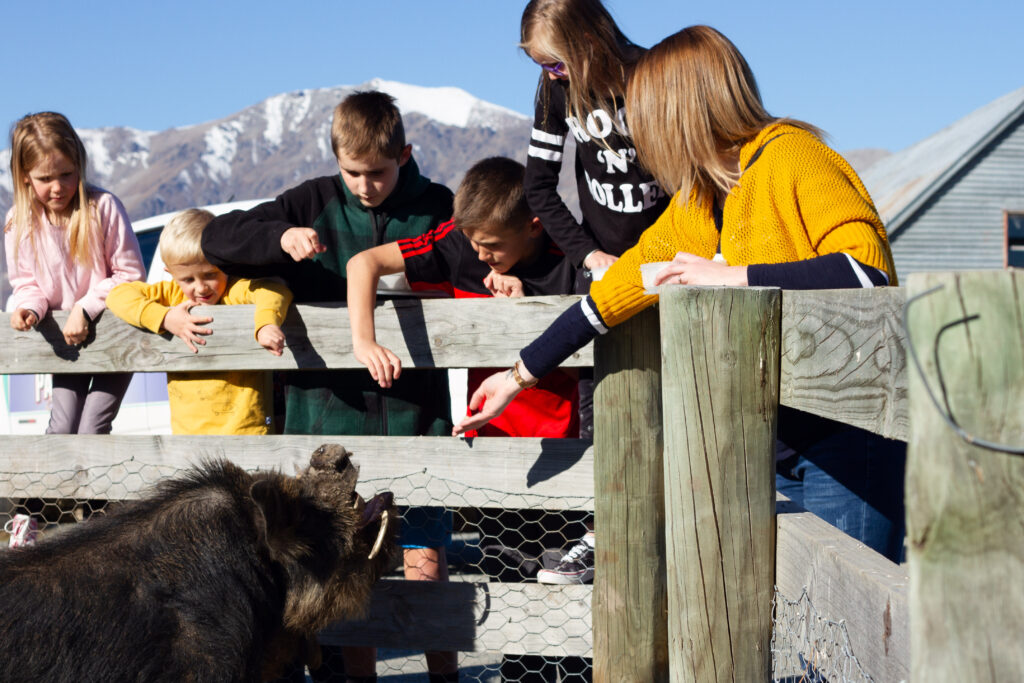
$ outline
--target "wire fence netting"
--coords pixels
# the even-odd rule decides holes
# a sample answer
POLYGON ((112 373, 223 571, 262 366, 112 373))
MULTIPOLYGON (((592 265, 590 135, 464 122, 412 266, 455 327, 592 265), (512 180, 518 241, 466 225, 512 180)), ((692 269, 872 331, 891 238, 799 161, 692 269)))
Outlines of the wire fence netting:
MULTIPOLYGON (((396 490, 403 519, 403 542, 410 546, 385 579, 413 579, 447 573, 449 581, 471 585, 474 627, 473 646, 426 652, 392 642, 377 649, 344 650, 336 640, 324 636, 324 665, 316 672, 293 670, 282 681, 343 681, 369 657, 381 683, 408 683, 451 680, 467 682, 580 683, 592 680, 591 592, 594 570, 594 538, 592 522, 593 498, 539 496, 508 492, 447 480, 420 470, 394 476, 360 481, 359 491, 396 490)), ((0 472, 5 497, 0 499, 1 546, 24 541, 74 531, 75 525, 128 504, 158 482, 183 473, 176 467, 134 459, 116 464, 51 472, 0 472)), ((773 601, 772 665, 774 681, 829 683, 871 681, 852 650, 844 622, 817 613, 807 594, 783 597, 776 591, 773 601)))

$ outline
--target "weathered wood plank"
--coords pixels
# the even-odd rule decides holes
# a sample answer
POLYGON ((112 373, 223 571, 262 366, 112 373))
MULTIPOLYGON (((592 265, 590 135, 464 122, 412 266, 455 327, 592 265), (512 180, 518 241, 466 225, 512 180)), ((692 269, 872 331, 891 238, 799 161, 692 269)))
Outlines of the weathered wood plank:
MULTIPOLYGON (((780 595, 794 602, 806 591, 811 604, 821 619, 844 623, 852 653, 864 671, 876 681, 909 681, 910 656, 909 581, 906 567, 897 565, 780 495, 777 504, 776 564, 775 581, 780 595)), ((777 624, 776 628, 788 632, 775 634, 777 638, 802 639, 806 632, 814 633, 814 624, 777 624)))
POLYGON ((901 318, 905 292, 901 287, 857 290, 783 291, 780 403, 795 408, 857 426, 890 438, 907 439, 908 420, 906 366, 901 318))
POLYGON ((71 435, 40 436, 5 436, 0 439, 0 497, 31 497, 95 499, 132 499, 160 479, 174 474, 206 457, 226 457, 246 469, 279 468, 288 474, 307 464, 311 452, 323 442, 339 442, 352 452, 361 468, 359 489, 362 493, 388 487, 402 504, 440 504, 451 506, 593 510, 593 448, 583 440, 514 438, 376 437, 334 436, 235 436, 227 437, 71 435))
POLYGON ((943 289, 914 303, 910 313, 911 338, 938 404, 929 399, 923 379, 914 372, 910 382, 911 422, 907 472, 907 511, 909 547, 912 678, 918 681, 1019 681, 1024 671, 1024 650, 1019 643, 1024 624, 1024 457, 981 447, 978 439, 1024 449, 1024 278, 1019 270, 910 275, 908 289, 913 296, 941 284, 943 289), (973 440, 962 439, 942 418, 948 411, 973 440))
POLYGON ((664 425, 665 510, 668 577, 668 626, 672 681, 729 681, 752 682, 771 679, 771 602, 774 573, 775 494, 774 473, 779 377, 778 363, 782 297, 778 288, 701 288, 670 286, 661 288, 661 340, 664 425))
POLYGON ((321 643, 431 650, 492 651, 507 654, 529 654, 551 656, 592 656, 590 610, 592 586, 551 586, 527 583, 502 583, 471 580, 462 582, 439 583, 384 580, 375 585, 369 619, 358 622, 338 622, 319 634, 321 643))
POLYGON ((596 549, 594 596, 594 679, 598 681, 633 681, 640 683, 667 681, 669 660, 666 622, 664 477, 662 462, 661 369, 658 310, 649 308, 598 339, 595 348, 596 367, 595 414, 595 451, 603 455, 595 461, 594 472, 596 549))
MULTIPOLYGON (((282 357, 275 357, 257 345, 253 333, 253 306, 234 306, 196 307, 195 313, 216 318, 209 326, 214 331, 198 354, 192 354, 179 339, 136 329, 107 312, 101 315, 87 343, 79 348, 66 346, 60 331, 67 314, 60 311, 43 319, 35 331, 17 332, 10 327, 8 313, 0 321, 0 374, 65 372, 156 371, 323 368, 364 368, 352 355, 349 321, 346 309, 338 305, 293 305, 283 327, 289 345, 282 357)), ((376 316, 377 340, 399 356, 406 367, 484 367, 512 365, 521 349, 541 333, 563 310, 580 299, 576 296, 551 296, 512 299, 396 300, 379 305, 376 316)), ((565 366, 588 366, 593 363, 590 345, 567 360, 565 366)))
MULTIPOLYGON (((780 403, 857 425, 894 438, 906 439, 906 386, 901 329, 897 321, 905 292, 897 287, 872 290, 785 291, 783 298, 783 343, 780 403)), ((16 332, 7 324, 8 314, 0 314, 0 374, 16 373, 320 368, 363 369, 352 355, 348 319, 343 307, 326 305, 295 305, 284 327, 290 344, 282 358, 272 356, 257 345, 251 335, 251 306, 213 307, 215 333, 198 355, 191 354, 178 339, 137 330, 106 313, 99 318, 94 336, 81 348, 66 347, 59 332, 66 313, 45 318, 36 331, 16 332)), ((517 299, 393 301, 380 305, 377 314, 378 340, 400 356, 407 367, 498 367, 513 363, 520 349, 533 339, 578 296, 517 299)), ((566 361, 565 366, 587 366, 593 363, 590 345, 566 361)))

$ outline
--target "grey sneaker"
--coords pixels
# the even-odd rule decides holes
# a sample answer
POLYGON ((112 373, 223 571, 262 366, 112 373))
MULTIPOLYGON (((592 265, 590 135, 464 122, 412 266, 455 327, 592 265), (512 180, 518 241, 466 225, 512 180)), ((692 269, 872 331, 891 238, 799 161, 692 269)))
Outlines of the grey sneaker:
POLYGON ((570 584, 581 584, 593 582, 594 573, 594 548, 584 540, 580 540, 562 556, 561 560, 551 569, 540 569, 537 573, 537 579, 538 583, 563 585, 570 584))

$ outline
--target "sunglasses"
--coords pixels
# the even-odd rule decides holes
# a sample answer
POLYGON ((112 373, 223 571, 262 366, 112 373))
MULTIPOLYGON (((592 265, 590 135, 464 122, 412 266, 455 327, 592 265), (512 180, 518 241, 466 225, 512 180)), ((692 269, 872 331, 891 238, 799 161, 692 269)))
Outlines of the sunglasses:
POLYGON ((559 62, 552 64, 538 63, 542 68, 542 69, 558 77, 566 77, 567 73, 565 69, 565 65, 563 62, 559 62))

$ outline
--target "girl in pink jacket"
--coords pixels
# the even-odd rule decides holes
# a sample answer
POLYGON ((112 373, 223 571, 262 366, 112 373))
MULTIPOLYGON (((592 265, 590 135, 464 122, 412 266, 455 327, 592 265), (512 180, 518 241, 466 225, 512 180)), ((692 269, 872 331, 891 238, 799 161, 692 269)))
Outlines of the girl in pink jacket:
MULTIPOLYGON (((4 223, 6 262, 13 293, 8 303, 12 328, 23 332, 32 329, 50 309, 71 311, 62 330, 65 343, 75 347, 86 340, 90 323, 104 310, 106 294, 118 283, 144 279, 145 271, 138 243, 120 201, 111 194, 85 184, 86 149, 67 119, 59 113, 44 112, 26 116, 17 122, 11 133, 11 166, 15 203, 4 223)), ((54 375, 50 420, 46 433, 108 433, 131 378, 131 373, 54 375)))

